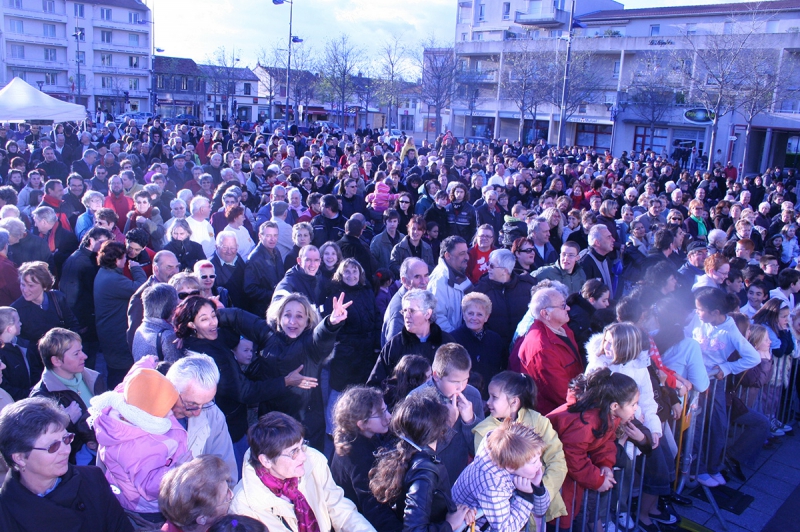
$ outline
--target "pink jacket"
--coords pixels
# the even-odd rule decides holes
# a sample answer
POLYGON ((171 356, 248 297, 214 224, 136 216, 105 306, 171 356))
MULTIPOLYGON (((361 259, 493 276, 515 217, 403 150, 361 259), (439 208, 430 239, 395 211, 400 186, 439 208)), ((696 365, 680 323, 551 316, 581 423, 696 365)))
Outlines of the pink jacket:
POLYGON ((187 446, 187 432, 170 412, 168 419, 172 422, 170 429, 163 435, 149 433, 121 419, 119 413, 110 406, 105 406, 93 422, 98 444, 98 458, 105 467, 105 476, 110 484, 117 487, 119 491, 113 490, 124 509, 142 513, 154 513, 159 511, 158 504, 159 485, 162 478, 170 469, 192 459, 187 446))
POLYGON ((372 204, 375 211, 382 213, 389 208, 391 202, 395 200, 398 196, 397 194, 391 194, 389 186, 382 182, 377 182, 375 188, 375 192, 371 193, 366 197, 366 201, 372 204))

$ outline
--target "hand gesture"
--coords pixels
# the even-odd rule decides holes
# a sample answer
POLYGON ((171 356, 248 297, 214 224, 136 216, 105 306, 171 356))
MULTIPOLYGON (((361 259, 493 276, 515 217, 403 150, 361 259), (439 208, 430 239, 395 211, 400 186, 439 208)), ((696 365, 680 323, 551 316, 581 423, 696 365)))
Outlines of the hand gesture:
POLYGON ((658 447, 661 434, 657 433, 653 433, 651 434, 652 442, 652 448, 655 449, 658 447))
POLYGON ((613 471, 606 467, 601 468, 601 473, 604 478, 603 483, 597 491, 602 493, 607 491, 611 489, 616 483, 613 475, 613 471))
POLYGON ((676 420, 680 418, 682 413, 682 407, 681 403, 677 403, 672 406, 671 411, 672 409, 672 418, 676 420))
POLYGON ((540 462, 540 466, 537 472, 531 480, 531 484, 534 486, 538 486, 541 485, 544 473, 544 468, 540 462))
POLYGON ((73 401, 70 405, 66 407, 62 407, 64 411, 69 417, 72 423, 77 423, 80 419, 82 414, 81 409, 77 402, 73 401))
POLYGON ((512 479, 515 489, 521 492, 526 493, 533 493, 533 488, 532 482, 530 479, 522 477, 517 475, 513 475, 512 479))
POLYGON ((446 520, 451 526, 452 530, 458 530, 474 521, 476 512, 465 505, 458 505, 455 512, 447 514, 446 520), (471 520, 469 518, 471 514, 471 520))
POLYGON ((285 377, 284 379, 286 387, 292 386, 304 389, 311 389, 316 387, 318 383, 316 378, 300 375, 305 365, 301 365, 285 377))
POLYGON ((644 434, 636 425, 629 421, 622 425, 623 431, 626 437, 630 440, 641 444, 646 438, 644 434))
POLYGON ((214 303, 217 309, 222 309, 226 307, 221 303, 220 298, 220 296, 213 296, 209 298, 207 299, 209 299, 214 303))
POLYGON ((453 427, 458 419, 460 414, 454 398, 450 398, 446 405, 448 412, 448 422, 450 427, 453 427))
POLYGON ((451 398, 451 400, 456 406, 463 422, 469 424, 475 419, 472 403, 460 392, 451 398))
POLYGON ((352 305, 353 301, 343 303, 345 295, 343 291, 338 298, 334 297, 332 301, 333 306, 333 310, 329 318, 331 325, 335 325, 347 319, 348 314, 346 309, 352 305))

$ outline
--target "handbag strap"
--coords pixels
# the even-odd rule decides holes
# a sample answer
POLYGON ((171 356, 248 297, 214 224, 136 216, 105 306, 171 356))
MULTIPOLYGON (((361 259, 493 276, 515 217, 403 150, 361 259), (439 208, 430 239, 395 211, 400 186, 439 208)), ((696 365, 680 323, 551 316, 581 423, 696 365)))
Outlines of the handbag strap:
POLYGON ((157 333, 156 342, 156 346, 157 354, 159 361, 163 361, 164 359, 161 341, 164 330, 162 329, 157 333))
POLYGON ((51 300, 53 303, 60 322, 63 326, 65 324, 62 312, 56 296, 57 295, 53 294, 50 290, 48 293, 51 298, 51 300))

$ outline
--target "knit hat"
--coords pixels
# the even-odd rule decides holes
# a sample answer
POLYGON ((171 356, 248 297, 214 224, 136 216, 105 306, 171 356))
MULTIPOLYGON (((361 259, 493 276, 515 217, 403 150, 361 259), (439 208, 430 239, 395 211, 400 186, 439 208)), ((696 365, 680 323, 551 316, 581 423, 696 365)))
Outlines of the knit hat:
POLYGON ((166 416, 178 400, 179 395, 173 384, 164 376, 154 369, 138 368, 127 377, 124 387, 123 395, 126 403, 156 417, 162 418, 166 416))

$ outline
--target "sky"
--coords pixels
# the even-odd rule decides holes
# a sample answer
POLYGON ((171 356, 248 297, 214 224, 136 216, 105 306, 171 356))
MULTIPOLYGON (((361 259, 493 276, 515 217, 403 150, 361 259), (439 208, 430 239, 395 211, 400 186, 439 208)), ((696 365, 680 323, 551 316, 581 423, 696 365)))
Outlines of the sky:
MULTIPOLYGON (((165 50, 160 55, 191 58, 200 63, 209 62, 218 48, 224 46, 231 54, 235 48, 241 66, 255 66, 261 50, 270 50, 277 41, 283 47, 288 40, 289 4, 275 5, 269 0, 144 0, 154 11, 155 46, 165 50)), ((455 23, 458 0, 294 0, 292 33, 305 41, 298 46, 308 47, 317 57, 321 54, 327 40, 345 33, 355 45, 368 52, 397 36, 409 49, 420 50, 422 42, 433 36, 440 44, 452 43, 455 36, 455 23)), ((721 3, 710 0, 622 0, 625 8, 657 7, 721 3)))

